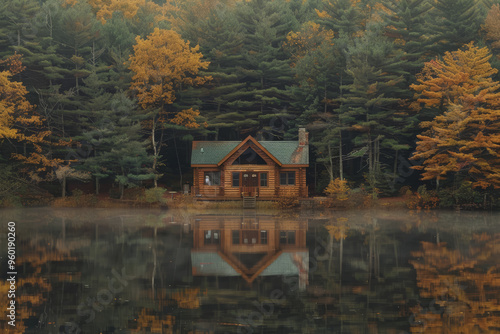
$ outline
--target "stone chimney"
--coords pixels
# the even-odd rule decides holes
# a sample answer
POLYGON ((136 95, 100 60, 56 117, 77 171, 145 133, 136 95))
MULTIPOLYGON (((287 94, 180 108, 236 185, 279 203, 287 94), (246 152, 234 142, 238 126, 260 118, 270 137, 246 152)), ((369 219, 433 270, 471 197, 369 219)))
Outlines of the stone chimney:
POLYGON ((305 128, 299 128, 299 134, 298 132, 299 142, 299 146, 303 146, 308 145, 308 133, 305 128))

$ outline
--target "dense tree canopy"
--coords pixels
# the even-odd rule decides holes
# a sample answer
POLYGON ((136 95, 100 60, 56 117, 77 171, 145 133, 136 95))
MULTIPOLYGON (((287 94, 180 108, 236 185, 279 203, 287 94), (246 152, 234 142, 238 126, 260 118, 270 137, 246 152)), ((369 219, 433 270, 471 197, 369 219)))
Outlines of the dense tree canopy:
MULTIPOLYGON (((318 194, 334 179, 349 180, 351 189, 363 185, 375 193, 392 195, 403 185, 417 186, 424 182, 456 187, 463 181, 488 190, 500 187, 498 77, 500 32, 499 28, 500 6, 498 0, 445 0, 429 1, 407 0, 245 0, 162 1, 136 0, 6 0, 1 4, 0 37, 0 134, 3 160, 10 164, 23 162, 45 165, 46 176, 66 165, 91 173, 98 193, 101 181, 124 187, 150 183, 177 184, 172 176, 189 172, 189 147, 192 140, 236 140, 251 135, 268 140, 296 139, 297 127, 305 126, 310 134, 311 149, 309 182, 318 194), (417 164, 415 174, 404 173, 401 166, 417 164)), ((25 177, 40 181, 39 173, 32 167, 25 177)))

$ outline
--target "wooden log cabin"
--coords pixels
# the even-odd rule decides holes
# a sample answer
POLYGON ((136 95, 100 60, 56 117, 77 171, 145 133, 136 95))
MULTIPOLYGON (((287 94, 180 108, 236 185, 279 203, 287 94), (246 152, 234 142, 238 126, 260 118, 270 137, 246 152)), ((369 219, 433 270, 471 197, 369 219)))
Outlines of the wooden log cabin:
POLYGON ((306 235, 308 227, 307 219, 280 219, 270 216, 221 216, 201 215, 196 218, 191 226, 193 233, 193 247, 191 251, 191 259, 193 276, 242 277, 250 286, 257 277, 272 276, 297 276, 299 280, 299 288, 305 289, 308 279, 309 265, 309 253, 306 243, 306 235))
POLYGON ((258 141, 250 135, 242 141, 194 141, 192 145, 191 166, 193 170, 193 194, 200 197, 216 199, 240 199, 244 197, 254 197, 261 200, 267 200, 285 196, 308 197, 308 188, 306 184, 306 169, 309 165, 309 155, 308 134, 304 128, 300 128, 298 141, 258 141))

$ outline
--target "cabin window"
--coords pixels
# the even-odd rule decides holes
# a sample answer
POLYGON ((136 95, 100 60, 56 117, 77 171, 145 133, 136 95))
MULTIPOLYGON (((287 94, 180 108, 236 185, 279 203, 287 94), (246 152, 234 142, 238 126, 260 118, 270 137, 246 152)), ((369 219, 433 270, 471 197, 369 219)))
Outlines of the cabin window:
POLYGON ((232 186, 235 187, 239 187, 240 183, 240 178, 239 180, 240 174, 239 172, 233 172, 232 175, 232 186))
POLYGON ((249 146, 238 158, 237 157, 233 163, 233 165, 243 165, 247 164, 258 165, 265 165, 267 164, 265 160, 251 148, 249 146))
POLYGON ((220 230, 205 230, 204 232, 205 240, 204 238, 204 243, 205 245, 212 244, 220 244, 220 230))
POLYGON ((268 235, 267 230, 261 230, 260 241, 261 244, 267 244, 268 242, 268 235))
POLYGON ((268 184, 267 179, 268 179, 267 176, 269 174, 265 173, 260 173, 260 186, 263 187, 267 187, 268 184))
POLYGON ((220 172, 218 171, 214 171, 212 172, 205 172, 204 175, 204 184, 207 185, 211 186, 212 185, 219 186, 220 184, 220 172))
POLYGON ((240 242, 240 230, 232 230, 232 243, 235 244, 239 244, 240 242))
POLYGON ((280 231, 280 244, 295 244, 295 231, 280 231))
POLYGON ((280 185, 295 185, 295 172, 281 172, 280 175, 280 185))

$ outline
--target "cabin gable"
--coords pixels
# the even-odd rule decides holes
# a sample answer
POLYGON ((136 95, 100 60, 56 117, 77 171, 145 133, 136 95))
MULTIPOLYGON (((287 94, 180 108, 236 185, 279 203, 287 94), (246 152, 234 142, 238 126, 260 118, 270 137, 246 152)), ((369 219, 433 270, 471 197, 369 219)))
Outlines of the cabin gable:
POLYGON ((245 165, 263 165, 274 166, 276 163, 276 159, 270 156, 270 154, 257 145, 251 141, 247 141, 242 145, 235 151, 231 152, 225 160, 224 158, 222 165, 228 166, 233 165, 239 165, 243 167, 245 165), (241 164, 241 157, 244 161, 241 164), (237 162, 240 160, 240 163, 237 162))

